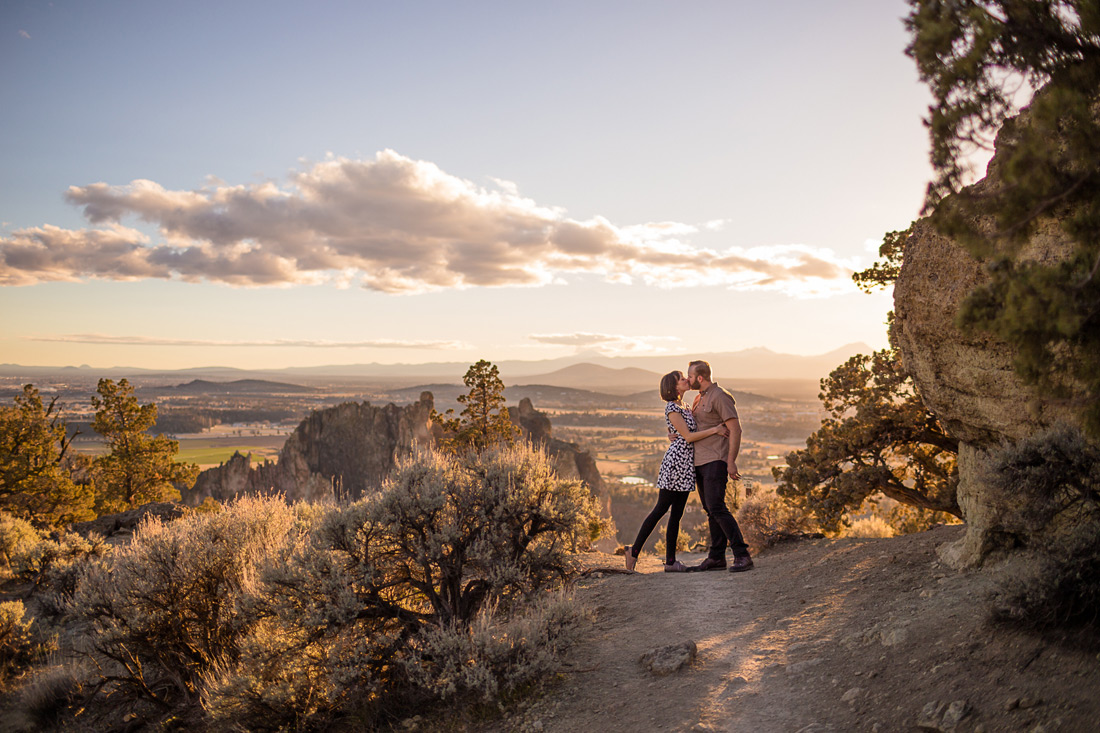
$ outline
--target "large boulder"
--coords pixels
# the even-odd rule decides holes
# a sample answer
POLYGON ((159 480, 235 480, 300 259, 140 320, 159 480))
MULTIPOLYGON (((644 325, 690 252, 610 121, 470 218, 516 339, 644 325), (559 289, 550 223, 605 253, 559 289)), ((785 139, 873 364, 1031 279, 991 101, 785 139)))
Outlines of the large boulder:
POLYGON ((300 423, 281 449, 277 462, 266 461, 253 467, 249 457, 238 454, 222 465, 202 472, 191 489, 181 490, 182 501, 187 505, 198 506, 207 496, 223 502, 241 494, 282 494, 289 500, 319 501, 335 499, 357 499, 380 486, 399 458, 412 453, 416 445, 430 445, 434 439, 431 421, 434 400, 431 392, 423 392, 418 402, 402 407, 391 404, 379 408, 368 403, 347 403, 314 412, 300 423))
MULTIPOLYGON (((1014 348, 984 331, 961 331, 955 324, 960 304, 971 291, 988 280, 987 263, 975 258, 957 242, 939 233, 927 219, 916 222, 905 247, 903 264, 894 288, 895 320, 892 336, 924 402, 960 442, 958 499, 967 523, 967 534, 959 544, 945 549, 944 558, 960 566, 979 565, 990 552, 1005 546, 1033 546, 1050 541, 1058 526, 1037 529, 1018 519, 1027 516, 1027 506, 1037 499, 1026 486, 1002 487, 986 480, 989 452, 1060 423, 1077 424, 1073 410, 1064 402, 1043 397, 1020 379, 1013 368, 1014 348)), ((1049 216, 1037 222, 1036 230, 1018 254, 1020 260, 1054 263, 1069 257, 1073 246, 1056 217, 1049 216)), ((999 185, 1000 157, 995 155, 984 178, 969 190, 980 195, 999 185)), ((991 233, 994 222, 980 219, 974 222, 979 230, 991 233)))

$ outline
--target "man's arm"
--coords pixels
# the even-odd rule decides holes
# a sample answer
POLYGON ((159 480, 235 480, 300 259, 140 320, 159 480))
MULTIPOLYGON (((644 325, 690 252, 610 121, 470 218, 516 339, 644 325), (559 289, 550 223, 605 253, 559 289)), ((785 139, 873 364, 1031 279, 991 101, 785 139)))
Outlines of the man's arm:
POLYGON ((724 423, 729 430, 729 450, 727 462, 728 473, 731 478, 740 479, 740 474, 736 462, 740 449, 742 431, 738 417, 733 417, 728 419, 724 423))

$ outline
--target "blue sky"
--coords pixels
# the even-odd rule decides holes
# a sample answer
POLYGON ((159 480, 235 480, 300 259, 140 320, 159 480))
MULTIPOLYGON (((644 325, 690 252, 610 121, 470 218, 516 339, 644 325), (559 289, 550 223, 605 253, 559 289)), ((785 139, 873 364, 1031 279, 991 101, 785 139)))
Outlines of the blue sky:
POLYGON ((883 346, 890 293, 867 296, 847 284, 849 270, 869 264, 882 234, 916 219, 930 171, 923 118, 930 98, 904 52, 906 3, 881 0, 837 2, 284 3, 55 2, 7 2, 0 12, 0 161, 0 362, 175 367, 222 364, 242 367, 554 357, 593 347, 612 354, 706 353, 762 346, 788 353, 820 353, 854 341, 883 346))

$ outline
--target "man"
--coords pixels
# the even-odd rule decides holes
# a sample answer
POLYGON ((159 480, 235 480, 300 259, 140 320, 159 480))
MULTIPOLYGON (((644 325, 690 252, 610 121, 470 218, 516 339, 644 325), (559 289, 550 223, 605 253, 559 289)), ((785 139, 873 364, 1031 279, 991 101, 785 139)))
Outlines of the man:
POLYGON ((735 518, 726 506, 725 495, 728 478, 739 479, 740 475, 736 461, 739 454, 742 433, 733 396, 711 379, 711 370, 708 361, 697 360, 690 362, 687 375, 692 389, 699 391, 692 408, 698 430, 703 431, 724 422, 729 431, 729 436, 715 435, 697 441, 693 444, 696 482, 703 509, 707 513, 711 542, 707 558, 694 568, 698 571, 717 570, 727 567, 725 548, 728 542, 734 556, 729 572, 743 572, 753 568, 753 561, 735 518))

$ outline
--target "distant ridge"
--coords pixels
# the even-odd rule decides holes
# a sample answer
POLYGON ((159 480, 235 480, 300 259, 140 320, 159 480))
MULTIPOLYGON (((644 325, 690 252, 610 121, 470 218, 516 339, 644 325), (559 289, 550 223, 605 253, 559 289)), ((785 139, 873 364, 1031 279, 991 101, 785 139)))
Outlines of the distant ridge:
POLYGON ((199 379, 171 387, 161 387, 156 390, 162 394, 186 395, 213 394, 299 394, 318 392, 315 388, 293 384, 253 379, 245 379, 228 382, 215 382, 199 379))
POLYGON ((629 394, 637 391, 638 384, 651 384, 656 388, 661 378, 660 374, 636 367, 615 368, 591 363, 581 363, 565 367, 546 374, 530 376, 523 380, 542 385, 577 388, 620 394, 629 394))
MULTIPOLYGON (((686 369, 689 359, 704 358, 710 362, 717 378, 729 380, 780 379, 819 380, 856 353, 871 353, 871 347, 864 343, 851 343, 820 355, 799 355, 778 353, 761 346, 726 352, 699 352, 650 356, 627 356, 609 357, 593 352, 545 360, 496 360, 490 352, 479 356, 494 362, 506 384, 537 380, 542 383, 556 373, 578 365, 598 366, 618 371, 617 378, 641 388, 638 381, 644 377, 649 382, 673 369, 686 369), (641 370, 641 374, 622 370, 641 370)), ((0 376, 30 378, 45 376, 105 376, 115 378, 126 376, 163 379, 185 376, 208 378, 327 378, 386 379, 410 384, 415 382, 460 380, 474 358, 468 361, 437 362, 418 364, 382 364, 374 363, 244 370, 230 367, 200 367, 175 370, 116 367, 105 368, 82 366, 47 367, 0 364, 0 376)), ((565 386, 579 387, 587 385, 570 384, 565 386)), ((559 373, 553 381, 562 381, 559 373)))

